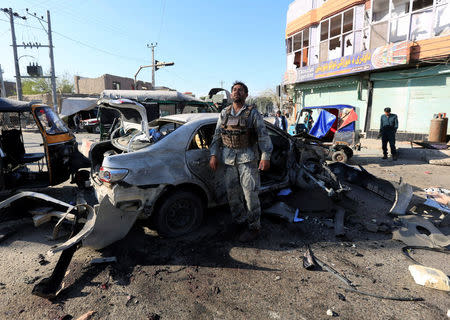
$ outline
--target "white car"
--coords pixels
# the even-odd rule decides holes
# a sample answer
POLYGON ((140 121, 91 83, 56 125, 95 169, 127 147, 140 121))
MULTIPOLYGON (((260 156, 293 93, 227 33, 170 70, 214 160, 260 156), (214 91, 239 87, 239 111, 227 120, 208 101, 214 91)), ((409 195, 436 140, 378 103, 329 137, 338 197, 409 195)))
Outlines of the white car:
MULTIPOLYGON (((114 214, 102 212, 102 204, 107 203, 106 207, 118 209, 123 217, 120 224, 121 231, 126 229, 125 235, 139 215, 152 218, 159 233, 166 236, 178 236, 194 230, 201 222, 206 208, 217 206, 227 203, 222 164, 215 173, 209 167, 209 146, 212 140, 219 114, 215 113, 202 113, 180 114, 163 117, 147 123, 145 108, 138 103, 127 99, 111 100, 108 106, 121 112, 121 127, 112 134, 111 140, 100 142, 94 145, 90 152, 92 164, 91 178, 100 206, 98 214, 102 221, 107 221, 114 214)), ((324 163, 325 155, 322 148, 301 141, 276 128, 271 123, 265 123, 274 146, 269 171, 261 173, 261 194, 290 186, 307 187, 319 184, 330 196, 338 196, 344 189, 324 163)))

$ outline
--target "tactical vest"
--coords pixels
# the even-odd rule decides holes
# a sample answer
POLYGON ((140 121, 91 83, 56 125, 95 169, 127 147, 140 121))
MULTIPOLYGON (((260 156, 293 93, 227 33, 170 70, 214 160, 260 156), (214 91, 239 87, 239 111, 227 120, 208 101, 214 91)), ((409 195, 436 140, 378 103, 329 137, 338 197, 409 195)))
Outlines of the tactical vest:
POLYGON ((231 111, 232 105, 226 108, 226 115, 221 127, 221 135, 223 144, 227 147, 233 149, 237 149, 246 148, 256 143, 256 134, 254 128, 249 128, 247 124, 250 115, 253 108, 252 106, 248 106, 241 114, 237 116, 232 116, 231 111))

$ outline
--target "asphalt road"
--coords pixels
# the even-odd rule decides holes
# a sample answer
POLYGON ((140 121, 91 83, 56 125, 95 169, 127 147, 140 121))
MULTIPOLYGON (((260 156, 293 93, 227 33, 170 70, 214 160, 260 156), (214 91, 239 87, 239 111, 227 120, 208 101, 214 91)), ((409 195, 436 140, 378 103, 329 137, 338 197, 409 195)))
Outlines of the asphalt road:
MULTIPOLYGON (((59 256, 46 256, 47 250, 57 242, 49 240, 54 222, 36 228, 26 223, 14 234, 0 244, 0 319, 59 319, 68 314, 76 318, 91 310, 96 312, 91 319, 157 319, 156 314, 163 319, 328 319, 327 309, 334 311, 336 316, 343 319, 445 319, 450 305, 449 293, 426 288, 416 284, 407 270, 411 262, 405 258, 401 251, 403 243, 393 240, 390 231, 373 233, 367 230, 366 223, 375 221, 379 224, 393 225, 393 219, 385 214, 391 204, 367 192, 355 189, 352 196, 355 201, 352 210, 347 212, 345 238, 337 238, 329 226, 333 214, 325 210, 301 214, 306 219, 303 223, 292 224, 265 217, 262 221, 263 233, 257 241, 244 245, 222 235, 223 222, 227 220, 228 213, 225 208, 210 211, 201 229, 193 235, 176 239, 163 239, 144 223, 138 223, 125 239, 99 252, 88 248, 82 248, 76 252, 66 277, 66 288, 54 302, 30 294, 34 284, 51 273, 59 256), (354 283, 359 290, 386 296, 407 297, 421 297, 425 301, 403 302, 374 298, 346 291, 346 285, 330 273, 323 271, 308 271, 301 266, 306 244, 310 244, 315 255, 354 283), (116 256, 117 264, 89 266, 90 259, 101 256, 116 256)), ((434 166, 417 161, 401 160, 396 162, 379 160, 378 149, 355 156, 351 162, 363 164, 368 171, 382 178, 395 181, 401 177, 413 186, 415 196, 410 206, 418 206, 424 198, 423 188, 433 186, 449 187, 450 167, 434 166)), ((440 269, 450 275, 449 257, 435 252, 415 251, 413 257, 428 266, 440 269)), ((304 191, 296 190, 286 201, 301 209, 321 201, 316 190, 304 191)), ((75 200, 75 191, 72 185, 67 183, 40 191, 66 201, 75 200)), ((24 138, 28 148, 39 148, 40 139, 39 135, 25 133, 24 138)), ((77 140, 93 137, 87 134, 77 134, 77 140)), ((19 210, 13 213, 19 216, 26 213, 19 210)))

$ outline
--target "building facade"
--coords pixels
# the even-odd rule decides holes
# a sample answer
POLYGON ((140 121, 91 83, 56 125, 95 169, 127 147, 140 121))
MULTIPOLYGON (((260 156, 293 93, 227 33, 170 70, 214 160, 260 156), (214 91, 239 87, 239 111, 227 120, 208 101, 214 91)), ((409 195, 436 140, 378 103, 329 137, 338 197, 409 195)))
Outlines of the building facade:
POLYGON ((380 116, 385 107, 391 107, 393 112, 399 115, 399 138, 410 139, 425 138, 429 131, 430 122, 434 114, 450 112, 450 35, 450 1, 446 0, 298 0, 291 3, 287 12, 286 37, 286 70, 283 80, 284 88, 293 101, 297 111, 306 106, 338 104, 347 104, 355 106, 358 114, 357 128, 367 133, 369 137, 378 134, 380 116))
POLYGON ((152 84, 148 82, 137 81, 135 89, 134 79, 107 74, 105 74, 97 78, 89 78, 77 76, 74 76, 74 81, 75 93, 80 94, 100 94, 104 90, 152 90, 152 84))

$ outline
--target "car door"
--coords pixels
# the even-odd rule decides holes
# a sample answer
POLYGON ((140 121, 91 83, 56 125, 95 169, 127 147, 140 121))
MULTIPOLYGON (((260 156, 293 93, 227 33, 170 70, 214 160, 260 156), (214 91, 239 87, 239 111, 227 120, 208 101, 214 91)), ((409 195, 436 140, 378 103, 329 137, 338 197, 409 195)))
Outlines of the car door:
POLYGON ((216 123, 209 123, 198 128, 195 132, 186 151, 186 162, 188 167, 192 174, 202 181, 209 189, 214 196, 216 204, 221 204, 226 202, 226 192, 224 184, 224 166, 220 164, 218 169, 214 173, 209 166, 210 151, 209 148, 212 140, 216 125, 216 123))

